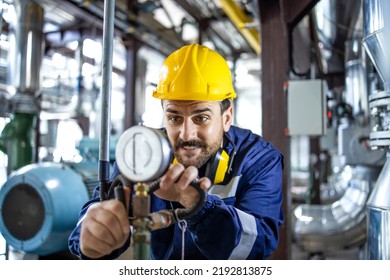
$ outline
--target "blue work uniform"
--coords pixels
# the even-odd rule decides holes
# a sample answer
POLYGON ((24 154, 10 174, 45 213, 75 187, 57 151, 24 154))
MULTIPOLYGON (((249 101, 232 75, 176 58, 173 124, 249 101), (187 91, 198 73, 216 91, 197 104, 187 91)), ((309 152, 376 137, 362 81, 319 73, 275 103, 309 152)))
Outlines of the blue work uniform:
MULTIPOLYGON (((197 260, 206 259, 267 259, 276 248, 279 240, 278 229, 284 221, 282 206, 282 182, 283 156, 271 143, 267 142, 260 136, 253 133, 249 130, 231 126, 227 134, 231 141, 227 141, 224 148, 231 158, 234 154, 231 171, 225 175, 223 182, 212 186, 207 192, 205 204, 197 214, 187 219, 187 227, 184 240, 184 259, 193 259, 197 260)), ((182 232, 177 223, 166 228, 152 231, 151 236, 151 259, 180 259, 182 255, 182 232)), ((99 201, 99 191, 98 186, 94 191, 92 200, 85 204, 80 213, 79 222, 69 237, 69 250, 82 259, 88 259, 80 251, 79 241, 82 219, 90 205, 99 201)), ((181 207, 179 204, 163 200, 151 194, 151 212, 156 212, 160 210, 181 207)), ((101 259, 115 259, 127 249, 130 244, 130 237, 125 245, 101 259)), ((120 173, 115 164, 111 180, 120 173)), ((201 167, 199 177, 202 177, 204 171, 201 167)))

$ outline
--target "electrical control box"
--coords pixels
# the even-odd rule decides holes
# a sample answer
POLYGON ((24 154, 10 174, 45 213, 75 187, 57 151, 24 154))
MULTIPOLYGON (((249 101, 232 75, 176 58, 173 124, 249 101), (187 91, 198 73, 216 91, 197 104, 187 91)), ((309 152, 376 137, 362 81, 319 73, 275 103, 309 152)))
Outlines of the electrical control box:
POLYGON ((326 101, 327 85, 325 81, 321 80, 295 80, 288 82, 288 90, 287 92, 288 96, 287 100, 288 104, 288 135, 292 136, 299 135, 318 136, 326 134, 326 128, 327 110, 326 101))

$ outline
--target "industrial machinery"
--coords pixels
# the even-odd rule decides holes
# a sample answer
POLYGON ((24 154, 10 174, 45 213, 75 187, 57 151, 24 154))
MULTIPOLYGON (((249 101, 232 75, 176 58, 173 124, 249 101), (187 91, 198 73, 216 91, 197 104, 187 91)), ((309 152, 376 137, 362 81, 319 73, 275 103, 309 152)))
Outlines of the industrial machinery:
MULTIPOLYGON (((44 257, 67 251, 69 233, 74 229, 77 222, 80 209, 92 196, 93 191, 98 184, 98 169, 97 158, 98 142, 85 139, 78 147, 83 160, 79 162, 45 162, 29 164, 12 172, 7 180, 0 190, 0 232, 12 250, 40 257, 44 257)), ((115 145, 110 148, 110 161, 114 161, 114 153, 115 145)))
POLYGON ((9 245, 18 250, 33 254, 42 255, 46 255, 61 251, 66 250, 68 237, 77 222, 78 214, 82 206, 89 199, 89 194, 83 180, 82 176, 65 164, 47 163, 40 164, 31 164, 24 167, 13 173, 1 189, 0 194, 0 210, 1 214, 0 225, 0 230, 9 245))
POLYGON ((390 66, 390 21, 385 12, 390 10, 390 1, 374 0, 365 0, 363 4, 364 14, 364 46, 381 78, 383 82, 383 89, 373 92, 369 97, 369 105, 373 119, 370 136, 370 143, 373 148, 379 148, 384 149, 387 153, 387 160, 383 168, 367 203, 368 249, 368 259, 373 259, 390 260, 390 164, 389 160, 390 156, 389 152, 390 140, 390 66))
MULTIPOLYGON (((369 231, 372 227, 367 225, 367 218, 366 207, 372 202, 372 196, 368 202, 376 181, 383 181, 383 175, 378 179, 379 174, 384 164, 386 156, 384 151, 372 149, 379 137, 373 135, 380 132, 370 132, 370 122, 382 115, 387 103, 375 103, 383 108, 373 111, 373 96, 370 92, 374 84, 368 79, 371 69, 364 52, 361 33, 357 33, 345 42, 345 90, 342 102, 349 105, 351 109, 348 113, 341 117, 337 124, 338 157, 341 164, 339 173, 332 174, 332 179, 327 183, 344 182, 343 194, 338 199, 328 204, 321 204, 315 205, 303 204, 299 205, 294 209, 292 222, 294 230, 294 238, 298 245, 311 254, 321 254, 333 251, 357 247, 363 250, 367 242, 367 227, 369 231), (370 99, 370 106, 367 105, 370 99)), ((362 21, 357 20, 357 30, 361 30, 362 21)), ((363 14, 366 20, 370 16, 365 12, 363 14)), ((378 2, 374 0, 373 6, 378 7, 378 2)), ((329 18, 335 17, 329 14, 329 18)), ((382 17, 373 16, 377 19, 382 17)), ((364 1, 366 6, 368 1, 364 1)), ((376 49, 375 54, 380 49, 376 49)))

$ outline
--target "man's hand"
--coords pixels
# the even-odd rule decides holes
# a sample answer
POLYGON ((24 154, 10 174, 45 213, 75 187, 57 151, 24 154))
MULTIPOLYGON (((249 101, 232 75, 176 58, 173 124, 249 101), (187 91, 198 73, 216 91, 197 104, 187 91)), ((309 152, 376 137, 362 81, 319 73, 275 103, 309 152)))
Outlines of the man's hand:
MULTIPOLYGON (((124 206, 120 201, 111 199, 94 204, 89 208, 82 221, 80 237, 80 248, 82 253, 86 256, 94 259, 102 257, 109 254, 116 249, 120 248, 125 243, 129 236, 130 232, 130 226, 127 211, 124 206)), ((127 206, 129 199, 130 191, 126 186, 124 189, 127 200, 127 206)))
MULTIPOLYGON (((198 174, 198 170, 195 166, 190 166, 186 168, 180 163, 171 165, 167 172, 161 179, 160 184, 160 188, 153 193, 163 199, 170 201, 174 201, 178 202, 186 208, 190 208, 196 204, 198 200, 199 194, 194 188, 190 186, 193 181, 197 179, 198 174)), ((208 190, 211 186, 211 182, 208 178, 204 177, 199 179, 200 187, 204 190, 208 190)))

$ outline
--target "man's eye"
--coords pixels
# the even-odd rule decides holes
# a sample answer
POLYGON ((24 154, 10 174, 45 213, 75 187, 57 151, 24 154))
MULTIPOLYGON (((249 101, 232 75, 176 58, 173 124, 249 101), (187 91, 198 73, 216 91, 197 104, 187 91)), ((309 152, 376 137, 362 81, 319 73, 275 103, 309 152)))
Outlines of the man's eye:
POLYGON ((206 116, 197 116, 193 118, 194 123, 195 123, 199 124, 204 123, 210 119, 206 116))
POLYGON ((174 123, 178 123, 180 122, 182 118, 178 116, 171 116, 168 118, 169 122, 174 123))

